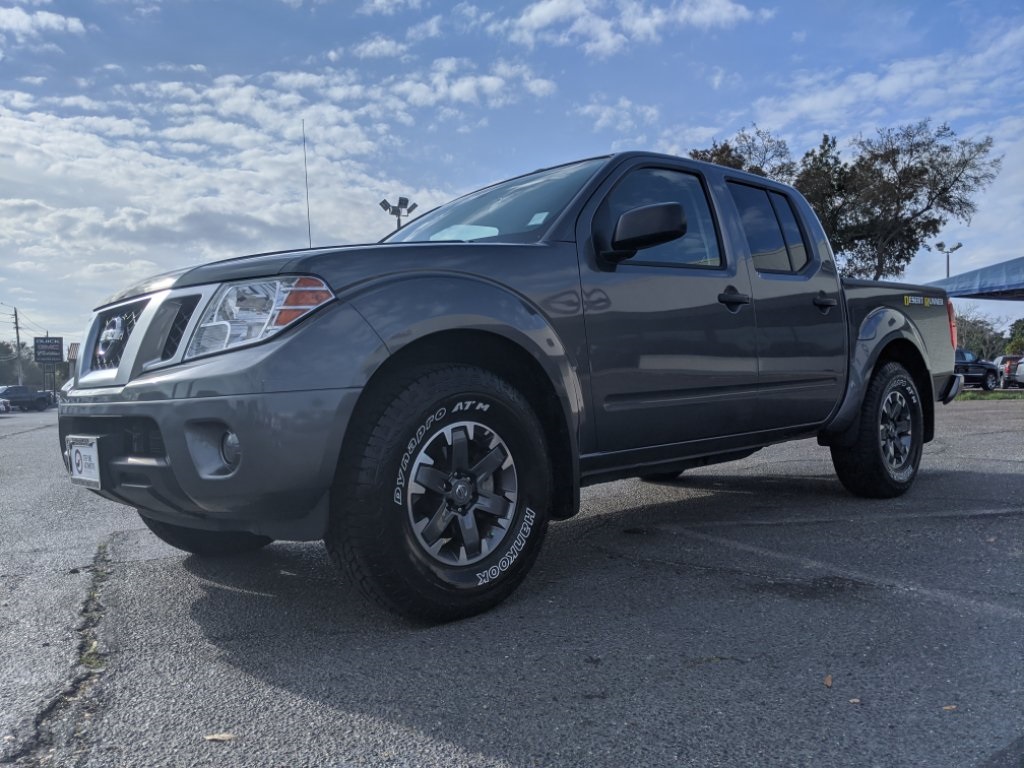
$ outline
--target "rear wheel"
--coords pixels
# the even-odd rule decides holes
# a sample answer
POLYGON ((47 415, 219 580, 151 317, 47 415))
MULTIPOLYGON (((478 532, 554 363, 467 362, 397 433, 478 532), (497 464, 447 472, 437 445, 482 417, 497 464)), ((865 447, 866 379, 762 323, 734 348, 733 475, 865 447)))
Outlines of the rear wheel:
POLYGON ((210 531, 183 527, 151 519, 140 511, 140 517, 147 527, 160 539, 171 546, 184 551, 201 556, 212 557, 235 555, 259 549, 271 543, 273 539, 267 537, 240 531, 210 531))
POLYGON ((362 418, 350 428, 336 483, 326 544, 332 558, 369 598, 407 617, 427 621, 447 621, 480 613, 505 599, 521 583, 539 553, 549 518, 551 471, 541 425, 524 397, 505 381, 487 370, 461 365, 429 366, 385 385, 361 411, 362 418))
POLYGON ((872 378, 862 406, 858 438, 852 446, 832 446, 831 453, 836 472, 843 485, 855 495, 874 498, 890 498, 901 495, 909 489, 915 479, 923 450, 923 417, 919 394, 911 376, 901 364, 890 362, 881 367, 872 378))

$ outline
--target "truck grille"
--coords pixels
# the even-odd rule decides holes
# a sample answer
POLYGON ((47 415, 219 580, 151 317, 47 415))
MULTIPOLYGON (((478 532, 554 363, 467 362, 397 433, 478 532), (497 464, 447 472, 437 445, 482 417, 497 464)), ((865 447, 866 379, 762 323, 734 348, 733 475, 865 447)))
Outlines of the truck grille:
POLYGON ((97 320, 99 331, 96 343, 91 356, 91 366, 93 370, 103 370, 116 368, 120 363, 126 345, 141 313, 148 303, 147 299, 112 309, 101 313, 97 320))
POLYGON ((199 300, 201 296, 188 296, 180 299, 179 307, 167 336, 161 355, 161 360, 168 360, 174 357, 177 352, 199 300))
POLYGON ((59 422, 61 445, 68 434, 93 435, 113 439, 110 448, 117 456, 148 458, 166 458, 166 451, 162 435, 155 421, 147 417, 62 417, 59 422))

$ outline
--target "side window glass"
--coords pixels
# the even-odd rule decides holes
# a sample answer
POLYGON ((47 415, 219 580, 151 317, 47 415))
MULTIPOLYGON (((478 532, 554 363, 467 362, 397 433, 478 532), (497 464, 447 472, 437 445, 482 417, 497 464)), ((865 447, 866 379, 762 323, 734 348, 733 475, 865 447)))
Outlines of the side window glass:
POLYGON ((780 224, 789 256, 790 265, 793 272, 798 272, 806 266, 809 260, 807 248, 805 244, 798 224, 790 202, 784 195, 776 192, 770 192, 769 195, 776 215, 780 224))
POLYGON ((722 263, 716 230, 703 186, 697 176, 675 170, 647 168, 630 172, 615 186, 598 210, 597 219, 598 226, 608 240, 621 213, 635 208, 659 203, 676 202, 681 204, 687 220, 687 230, 684 236, 673 241, 639 251, 629 263, 720 268, 722 263))
POLYGON ((754 266, 758 271, 781 272, 792 272, 789 256, 778 221, 766 191, 755 187, 729 182, 728 186, 741 217, 742 224, 752 256, 754 266))
POLYGON ((799 272, 810 262, 809 252, 790 202, 783 194, 729 181, 728 186, 739 211, 755 268, 760 272, 799 272))

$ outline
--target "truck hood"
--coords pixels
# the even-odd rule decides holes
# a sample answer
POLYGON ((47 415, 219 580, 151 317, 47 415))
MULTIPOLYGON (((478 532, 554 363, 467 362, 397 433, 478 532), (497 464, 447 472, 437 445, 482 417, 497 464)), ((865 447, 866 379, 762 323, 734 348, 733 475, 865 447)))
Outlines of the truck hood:
POLYGON ((108 298, 100 307, 124 301, 133 297, 158 291, 286 274, 312 274, 323 278, 335 292, 353 286, 365 280, 378 278, 388 274, 418 270, 449 270, 460 271, 466 267, 469 256, 486 257, 517 248, 530 247, 517 244, 439 242, 435 243, 406 243, 354 245, 272 252, 218 261, 164 273, 145 279, 108 298))

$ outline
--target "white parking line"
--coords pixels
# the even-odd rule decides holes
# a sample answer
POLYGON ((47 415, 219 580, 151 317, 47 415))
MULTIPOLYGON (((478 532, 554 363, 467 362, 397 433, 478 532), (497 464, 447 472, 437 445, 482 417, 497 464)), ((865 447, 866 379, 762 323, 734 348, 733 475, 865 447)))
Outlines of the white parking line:
POLYGON ((961 609, 975 610, 1010 619, 1024 619, 1024 610, 1017 609, 967 597, 951 591, 927 587, 906 580, 881 577, 867 572, 801 556, 794 555, 736 541, 729 538, 703 533, 684 527, 657 526, 660 530, 688 537, 720 546, 774 560, 784 562, 877 586, 888 587, 898 591, 924 597, 961 609))

